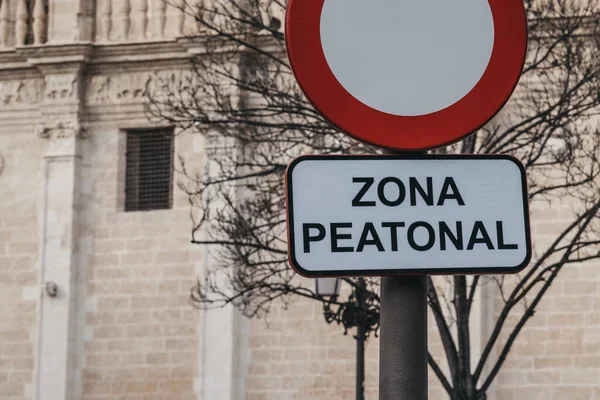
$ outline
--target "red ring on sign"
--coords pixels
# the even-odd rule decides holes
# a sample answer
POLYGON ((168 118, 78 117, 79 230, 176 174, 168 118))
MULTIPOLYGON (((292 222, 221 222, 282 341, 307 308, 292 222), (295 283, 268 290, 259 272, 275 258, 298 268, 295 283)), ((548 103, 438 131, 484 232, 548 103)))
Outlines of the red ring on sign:
POLYGON ((523 68, 527 49, 527 24, 525 11, 522 0, 488 0, 493 17, 495 37, 490 61, 482 77, 469 93, 455 103, 441 110, 429 114, 417 116, 401 116, 384 113, 361 102, 349 93, 339 82, 329 67, 322 48, 320 32, 321 13, 325 0, 289 0, 286 18, 286 43, 291 66, 301 88, 308 99, 319 112, 340 130, 359 140, 385 148, 413 151, 439 147, 459 141, 482 127, 502 108, 516 87, 523 68))

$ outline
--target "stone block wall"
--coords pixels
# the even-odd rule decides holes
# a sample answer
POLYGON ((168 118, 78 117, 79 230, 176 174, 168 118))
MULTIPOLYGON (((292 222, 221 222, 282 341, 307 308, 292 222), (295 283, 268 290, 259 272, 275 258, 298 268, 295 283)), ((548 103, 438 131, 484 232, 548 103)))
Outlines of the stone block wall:
MULTIPOLYGON (((289 306, 276 305, 265 319, 251 321, 250 360, 246 380, 246 400, 270 400, 281 399, 316 400, 355 399, 356 352, 355 329, 351 330, 344 336, 343 326, 328 325, 323 318, 321 303, 312 300, 295 298, 289 306)), ((367 400, 378 399, 379 375, 379 339, 372 334, 367 342, 365 352, 365 396, 367 400)), ((433 319, 429 317, 429 349, 437 356, 442 368, 446 365, 438 335, 433 319)), ((446 400, 445 393, 434 373, 429 372, 430 400, 446 400)), ((312 285, 311 281, 306 278, 306 285, 312 285)))
MULTIPOLYGON (((287 309, 282 305, 275 306, 266 320, 256 320, 252 321, 251 348, 251 359, 246 380, 247 400, 300 399, 354 399, 355 387, 355 372, 356 346, 353 329, 344 337, 342 326, 328 325, 323 319, 321 302, 296 299, 287 309)), ((372 336, 367 342, 365 357, 365 391, 368 398, 376 398, 378 383, 378 340, 372 336)))
MULTIPOLYGON (((538 310, 524 329, 509 355, 504 367, 497 380, 497 400, 541 399, 546 400, 572 399, 593 400, 600 400, 600 262, 595 260, 587 263, 565 266, 543 299, 538 310)), ((550 204, 534 206, 532 210, 533 226, 533 234, 540 250, 544 249, 573 218, 572 206, 556 201, 550 204)), ((496 313, 501 302, 498 297, 496 305, 496 313)), ((506 340, 506 331, 502 339, 506 340)), ((515 326, 512 320, 510 326, 515 326)))
MULTIPOLYGON (((9 131, 0 132, 0 156, 3 160, 0 170, 0 399, 20 399, 31 398, 34 367, 34 353, 36 338, 36 301, 41 294, 38 282, 38 198, 40 190, 42 143, 36 135, 20 126, 12 125, 9 131)), ((0 115, 0 125, 4 121, 0 115)))
MULTIPOLYGON (((87 261, 87 283, 85 287, 85 346, 83 366, 84 399, 196 399, 200 333, 200 312, 192 307, 189 300, 190 289, 199 273, 203 254, 198 247, 189 244, 191 227, 186 198, 175 188, 173 209, 142 212, 125 212, 121 192, 124 186, 123 160, 125 135, 122 131, 103 125, 91 135, 87 147, 85 181, 90 185, 89 200, 84 206, 88 232, 93 239, 87 261)), ((193 148, 192 137, 186 135, 176 137, 176 152, 193 148)), ((187 151, 187 157, 192 163, 195 157, 192 151, 187 151)))
MULTIPOLYGON (((36 126, 41 119, 36 103, 41 99, 32 94, 30 98, 19 95, 21 87, 0 112, 0 153, 2 161, 0 175, 0 400, 131 399, 199 399, 200 389, 201 312, 193 308, 189 301, 190 289, 201 274, 204 256, 200 247, 189 244, 191 228, 187 198, 176 186, 183 177, 174 172, 173 209, 144 212, 124 212, 124 186, 125 130, 131 128, 152 128, 143 111, 142 98, 131 99, 127 105, 100 105, 89 108, 85 133, 76 139, 77 179, 73 181, 71 172, 60 156, 52 168, 48 167, 48 157, 55 157, 51 152, 64 147, 72 137, 64 138, 53 130, 40 138, 36 126), (58 277, 62 273, 55 267, 65 261, 60 253, 44 251, 47 245, 60 250, 69 245, 68 220, 64 219, 63 202, 71 197, 72 182, 76 183, 73 205, 75 245, 71 254, 74 274, 71 287, 59 282, 57 298, 51 298, 44 294, 44 270, 58 277), (61 380, 64 375, 53 375, 53 366, 60 370, 62 365, 40 347, 40 343, 48 343, 52 351, 68 351, 70 377, 68 383, 61 380), (68 385, 69 396, 61 397, 55 392, 43 391, 44 384, 68 385), (70 312, 63 316, 54 312, 63 306, 65 294, 76 298, 70 312), (73 326, 74 338, 55 337, 54 327, 73 326), (35 370, 41 359, 50 367, 36 377, 35 370), (53 242, 48 245, 42 241, 42 236, 53 242), (41 314, 45 330, 40 331, 41 314), (41 304, 45 304, 45 314, 40 311, 41 304), (40 266, 45 253, 44 268, 40 266)), ((202 148, 197 136, 177 135, 175 142, 175 154, 184 153, 188 162, 201 172, 202 148)))

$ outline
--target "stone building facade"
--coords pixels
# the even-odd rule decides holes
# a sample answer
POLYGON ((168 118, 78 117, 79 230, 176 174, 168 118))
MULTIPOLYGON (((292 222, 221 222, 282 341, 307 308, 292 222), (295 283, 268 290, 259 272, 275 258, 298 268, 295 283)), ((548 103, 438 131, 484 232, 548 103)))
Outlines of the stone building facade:
MULTIPOLYGON (((342 336, 340 329, 323 324, 320 305, 302 301, 276 308, 267 321, 248 321, 229 308, 204 313, 191 307, 188 292, 211 259, 201 248, 189 244, 191 224, 186 196, 177 190, 177 170, 173 174, 169 208, 149 211, 126 211, 127 138, 130 133, 170 129, 148 121, 143 104, 148 91, 185 73, 185 61, 199 49, 183 37, 195 29, 191 17, 157 0, 0 0, 0 400, 180 400, 348 399, 354 395, 354 344, 351 336, 342 336)), ((490 398, 501 400, 600 400, 600 264, 572 266, 554 287, 507 361, 490 398)), ((202 168, 205 144, 198 135, 175 135, 173 154, 183 154, 191 167, 202 168)), ((480 351, 499 300, 487 296, 484 288, 473 331, 476 351, 480 351)), ((535 232, 540 238, 568 220, 569 207, 542 207, 535 211, 535 232)), ((367 398, 377 398, 378 343, 374 337, 367 346, 367 398)), ((431 376, 431 399, 445 399, 431 376)), ((441 351, 431 323, 431 350, 441 351)))

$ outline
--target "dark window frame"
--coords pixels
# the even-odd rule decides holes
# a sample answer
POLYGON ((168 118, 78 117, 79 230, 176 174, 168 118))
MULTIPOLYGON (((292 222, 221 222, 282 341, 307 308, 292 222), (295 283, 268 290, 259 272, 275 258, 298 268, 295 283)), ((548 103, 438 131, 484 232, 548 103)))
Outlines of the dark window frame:
POLYGON ((173 172, 174 150, 174 136, 172 128, 163 128, 161 129, 133 129, 125 131, 126 135, 125 174, 125 199, 124 206, 126 212, 160 210, 171 209, 173 200, 173 172))

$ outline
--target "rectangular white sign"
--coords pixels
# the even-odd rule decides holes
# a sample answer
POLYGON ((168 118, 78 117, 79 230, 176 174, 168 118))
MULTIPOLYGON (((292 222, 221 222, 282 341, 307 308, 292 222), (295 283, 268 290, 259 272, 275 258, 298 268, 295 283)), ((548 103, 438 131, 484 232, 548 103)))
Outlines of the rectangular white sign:
POLYGON ((513 273, 525 268, 532 256, 525 171, 520 161, 508 156, 442 155, 420 156, 364 156, 302 156, 291 162, 286 174, 289 259, 294 269, 303 276, 387 275, 398 274, 458 274, 513 273))

